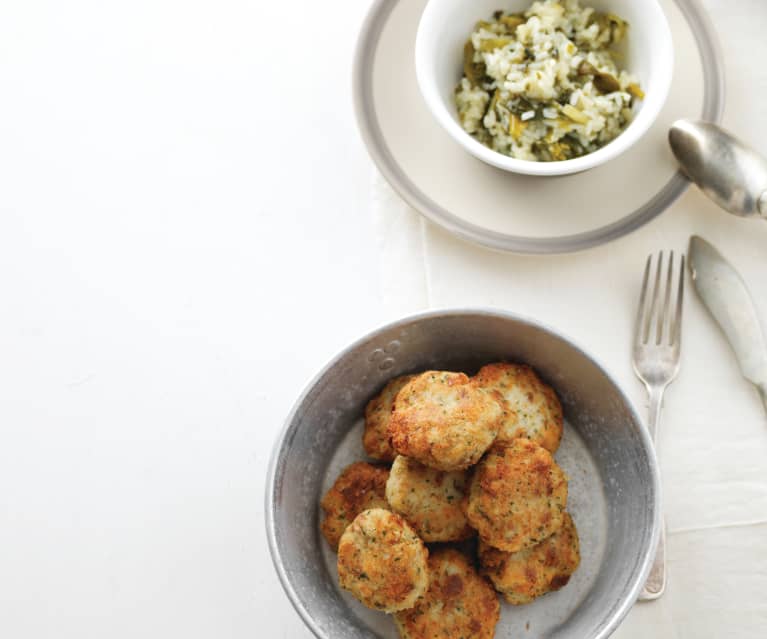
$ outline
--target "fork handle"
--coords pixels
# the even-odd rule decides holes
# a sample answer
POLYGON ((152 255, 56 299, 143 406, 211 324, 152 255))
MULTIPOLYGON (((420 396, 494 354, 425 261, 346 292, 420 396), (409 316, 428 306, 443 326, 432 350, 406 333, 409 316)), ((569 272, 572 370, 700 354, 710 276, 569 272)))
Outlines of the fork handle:
MULTIPOLYGON (((639 598, 640 601, 652 601, 661 597, 665 590, 666 582, 665 520, 661 520, 661 532, 651 569, 639 598)), ((648 387, 649 403, 648 430, 657 451, 658 434, 665 387, 648 387)))
POLYGON ((666 583, 666 554, 665 547, 666 543, 665 520, 661 524, 661 533, 652 566, 649 574, 639 598, 640 601, 652 601, 661 597, 665 591, 666 583))
POLYGON ((658 434, 665 387, 648 387, 649 401, 648 431, 655 447, 657 452, 658 434))

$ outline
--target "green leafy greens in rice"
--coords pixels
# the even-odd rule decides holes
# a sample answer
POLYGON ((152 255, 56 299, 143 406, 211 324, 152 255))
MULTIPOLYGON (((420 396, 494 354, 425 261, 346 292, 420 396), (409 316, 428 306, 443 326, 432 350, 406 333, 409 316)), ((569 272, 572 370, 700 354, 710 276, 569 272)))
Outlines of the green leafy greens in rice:
POLYGON ((614 14, 604 14, 580 5, 578 0, 539 0, 523 14, 507 14, 498 10, 489 21, 479 21, 464 48, 464 75, 456 90, 456 103, 463 128, 485 145, 501 153, 518 159, 534 161, 559 161, 578 157, 595 151, 617 137, 631 121, 634 101, 645 97, 635 78, 617 68, 616 61, 620 56, 615 47, 626 35, 628 24, 614 14))

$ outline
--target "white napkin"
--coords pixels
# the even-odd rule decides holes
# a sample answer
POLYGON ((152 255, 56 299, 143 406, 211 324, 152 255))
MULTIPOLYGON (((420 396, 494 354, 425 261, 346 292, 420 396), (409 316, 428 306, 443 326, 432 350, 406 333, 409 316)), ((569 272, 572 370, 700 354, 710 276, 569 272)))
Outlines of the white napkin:
MULTIPOLYGON (((681 375, 668 391, 661 425, 660 452, 668 533, 669 586, 666 595, 657 602, 636 605, 615 635, 620 639, 729 637, 763 639, 767 630, 767 418, 756 393, 743 379, 727 343, 691 289, 687 290, 681 375)), ((396 315, 449 306, 496 306, 535 318, 564 331, 587 348, 611 370, 641 410, 646 408, 646 397, 630 366, 631 333, 645 256, 664 248, 686 251, 689 235, 695 232, 714 242, 738 267, 748 283, 763 318, 767 318, 767 225, 726 215, 693 188, 658 219, 625 239, 574 256, 524 257, 496 253, 464 243, 412 212, 377 175, 374 180, 373 214, 379 233, 380 288, 388 311, 396 315)), ((724 124, 765 152, 767 148, 767 122, 763 117, 767 96, 767 67, 756 62, 764 56, 762 31, 767 17, 767 5, 760 0, 706 0, 723 41, 728 78, 728 107, 724 124)))
MULTIPOLYGON (((733 636, 745 639, 763 637, 767 619, 767 422, 758 395, 742 378, 728 346, 694 294, 688 288, 681 375, 668 391, 661 428, 660 457, 664 490, 664 509, 668 523, 669 584, 666 595, 657 602, 637 604, 615 635, 620 639, 733 636)), ((646 395, 631 369, 630 350, 632 329, 645 255, 665 247, 685 251, 690 232, 698 232, 714 240, 735 261, 748 280, 763 315, 767 318, 767 285, 761 277, 767 252, 767 228, 725 215, 693 189, 669 213, 626 239, 580 254, 556 257, 521 257, 491 252, 459 241, 411 211, 379 176, 374 179, 374 212, 379 234, 380 293, 393 317, 426 309, 459 306, 495 306, 536 318, 572 336, 608 367, 644 414, 646 395)))

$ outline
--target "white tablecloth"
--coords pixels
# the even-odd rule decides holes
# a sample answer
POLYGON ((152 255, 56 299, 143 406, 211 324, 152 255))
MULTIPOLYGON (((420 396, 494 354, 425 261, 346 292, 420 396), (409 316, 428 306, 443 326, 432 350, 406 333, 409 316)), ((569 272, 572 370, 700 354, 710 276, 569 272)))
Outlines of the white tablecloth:
MULTIPOLYGON (((263 2, 252 0, 135 0, 130 3, 29 0, 0 5, 0 636, 18 639, 168 637, 310 637, 279 587, 266 547, 263 520, 264 475, 270 448, 292 402, 314 372, 345 344, 383 322, 426 308, 478 305, 513 309, 558 327, 594 352, 616 375, 639 406, 646 400, 629 362, 631 324, 644 257, 661 248, 684 249, 692 231, 711 239, 740 267, 767 318, 767 226, 727 217, 693 189, 657 221, 615 244, 568 257, 526 258, 493 253, 457 241, 407 209, 377 177, 355 130, 349 92, 350 55, 367 2, 263 2)), ((661 439, 661 460, 669 530, 670 589, 660 602, 636 607, 616 637, 764 637, 767 625, 767 419, 755 393, 742 379, 726 344, 696 298, 688 296, 681 375, 667 396, 661 439)), ((706 0, 720 29, 728 74, 727 125, 762 149, 767 147, 766 5, 760 0, 706 0)))

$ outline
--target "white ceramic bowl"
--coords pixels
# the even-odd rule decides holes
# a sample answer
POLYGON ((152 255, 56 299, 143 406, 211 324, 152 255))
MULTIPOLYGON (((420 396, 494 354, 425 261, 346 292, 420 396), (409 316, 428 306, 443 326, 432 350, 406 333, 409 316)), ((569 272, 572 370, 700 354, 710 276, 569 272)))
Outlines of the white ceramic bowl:
POLYGON ((430 111, 451 137, 475 157, 493 166, 516 173, 543 176, 571 174, 594 168, 616 157, 631 147, 650 127, 660 112, 669 92, 673 67, 673 43, 670 29, 663 11, 657 0, 582 0, 582 5, 614 13, 629 22, 629 29, 625 45, 625 68, 638 78, 646 96, 638 105, 633 121, 616 139, 593 153, 570 160, 554 162, 537 162, 514 159, 486 147, 464 131, 459 121, 454 101, 454 89, 462 77, 463 47, 478 20, 490 17, 494 11, 522 12, 532 4, 532 0, 429 0, 418 27, 415 57, 416 73, 421 92, 430 111))

